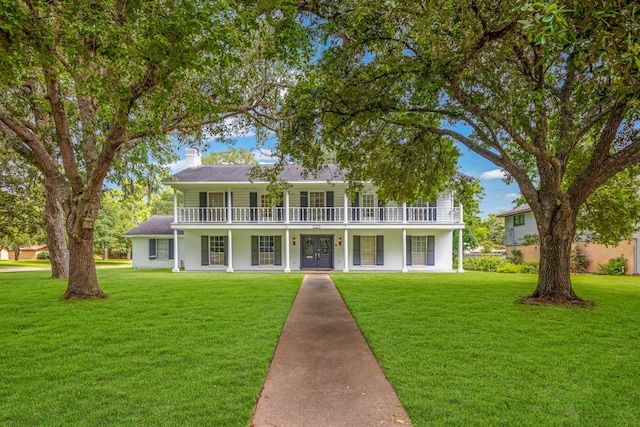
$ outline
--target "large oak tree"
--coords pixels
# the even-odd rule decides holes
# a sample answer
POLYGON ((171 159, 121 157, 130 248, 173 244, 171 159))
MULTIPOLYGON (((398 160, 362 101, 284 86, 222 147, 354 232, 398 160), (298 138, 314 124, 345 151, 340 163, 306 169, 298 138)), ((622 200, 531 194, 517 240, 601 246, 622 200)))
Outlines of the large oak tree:
MULTIPOLYGON (((434 169, 434 162, 448 168, 454 155, 439 136, 460 143, 499 166, 516 182, 535 216, 541 243, 539 281, 529 300, 562 304, 582 303, 571 286, 569 267, 571 246, 579 217, 587 227, 608 227, 626 222, 625 233, 634 228, 638 218, 637 171, 626 173, 640 161, 639 113, 640 79, 640 9, 635 1, 553 0, 544 3, 509 0, 409 0, 405 1, 349 0, 342 2, 306 2, 304 7, 313 14, 308 23, 322 38, 319 58, 289 93, 289 123, 283 150, 292 156, 317 158, 321 147, 329 146, 346 165, 365 161, 382 188, 401 188, 419 166, 391 168, 386 160, 414 159, 426 168, 434 169), (613 180, 631 190, 609 198, 603 190, 613 180), (377 146, 390 138, 400 141, 389 156, 377 146), (598 217, 584 217, 585 207, 602 214, 598 217), (616 211, 625 198, 634 202, 616 211)), ((599 234, 613 240, 621 235, 611 228, 599 234)))
POLYGON ((21 141, 15 148, 42 171, 48 200, 57 201, 64 211, 69 254, 69 279, 65 298, 100 298, 106 296, 98 284, 93 256, 93 234, 105 177, 126 152, 143 143, 152 144, 177 131, 194 136, 212 136, 224 128, 224 118, 251 110, 261 103, 272 84, 269 63, 284 56, 296 58, 300 39, 294 11, 286 2, 226 1, 145 1, 101 0, 79 1, 62 0, 42 1, 17 0, 0 3, 0 127, 7 141, 21 141))

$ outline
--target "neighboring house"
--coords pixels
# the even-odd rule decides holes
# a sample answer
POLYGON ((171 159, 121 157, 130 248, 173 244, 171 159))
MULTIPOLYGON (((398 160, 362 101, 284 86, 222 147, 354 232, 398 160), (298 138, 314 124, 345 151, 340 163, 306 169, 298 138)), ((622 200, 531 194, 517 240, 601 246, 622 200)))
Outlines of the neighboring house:
MULTIPOLYGON (((178 261, 178 265, 182 267, 184 260, 180 257, 175 257, 174 231, 171 226, 174 218, 172 215, 156 215, 125 233, 124 236, 132 238, 132 262, 133 268, 174 268, 174 261, 178 261)), ((184 253, 183 239, 182 238, 183 234, 180 230, 178 233, 178 254, 184 253)))
MULTIPOLYGON (((379 200, 373 187, 367 186, 350 200, 347 194, 347 184, 341 171, 334 166, 324 170, 317 177, 307 176, 299 166, 287 165, 279 177, 291 185, 275 207, 270 203, 266 182, 249 182, 250 165, 201 165, 197 150, 189 149, 187 153, 187 169, 177 173, 172 181, 165 184, 184 195, 184 207, 177 207, 177 194, 174 198, 174 215, 171 224, 174 235, 173 270, 178 272, 181 266, 187 271, 290 271, 313 270, 366 271, 452 271, 453 231, 463 229, 462 206, 454 206, 451 193, 442 194, 436 201, 409 206, 379 200)), ((137 227, 126 234, 134 240, 133 262, 136 267, 157 266, 157 240, 155 244, 156 260, 151 262, 154 247, 151 239, 170 239, 168 234, 141 232, 137 227)), ((461 259, 456 269, 462 270, 461 259)))
MULTIPOLYGON (((39 244, 35 245, 24 245, 20 247, 20 250, 18 260, 37 260, 40 253, 48 251, 48 246, 45 244, 39 244)), ((12 249, 8 248, 3 248, 0 252, 0 260, 15 260, 15 253, 12 249)))
MULTIPOLYGON (((539 244, 528 244, 527 236, 538 237, 537 225, 533 214, 528 204, 524 204, 510 211, 497 215, 505 219, 505 235, 504 239, 508 257, 512 257, 512 250, 516 249, 522 252, 522 261, 533 260, 539 260, 539 244)), ((622 241, 614 247, 586 241, 576 241, 573 245, 574 250, 577 246, 592 261, 587 268, 587 272, 593 273, 598 271, 598 264, 605 264, 611 259, 623 255, 628 261, 626 274, 638 274, 640 266, 637 249, 640 235, 634 237, 636 242, 622 241)))

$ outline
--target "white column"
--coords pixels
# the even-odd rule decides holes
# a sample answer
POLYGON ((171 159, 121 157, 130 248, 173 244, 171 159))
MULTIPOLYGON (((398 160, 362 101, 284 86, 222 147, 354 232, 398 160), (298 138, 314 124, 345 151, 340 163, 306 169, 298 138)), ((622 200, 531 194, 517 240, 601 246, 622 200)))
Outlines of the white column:
POLYGON ((173 189, 173 194, 174 212, 174 223, 177 223, 178 221, 178 217, 177 194, 177 190, 175 189, 173 189))
MULTIPOLYGON (((285 223, 288 224, 290 223, 290 196, 288 191, 286 191, 285 194, 285 223)), ((287 238, 287 251, 288 249, 288 236, 287 238)))
POLYGON ((174 243, 173 241, 174 247, 174 266, 172 270, 172 272, 177 273, 175 272, 180 272, 179 266, 178 239, 178 230, 174 228, 174 243))
POLYGON ((402 219, 403 223, 407 223, 407 206, 406 202, 403 202, 402 209, 402 219))
POLYGON ((343 221, 346 225, 348 222, 349 213, 348 204, 348 196, 346 191, 345 191, 343 199, 344 217, 343 221))
POLYGON ((458 235, 458 270, 456 270, 460 273, 464 272, 463 265, 463 229, 460 229, 458 235))
POLYGON ((291 272, 290 265, 290 234, 289 229, 285 229, 285 240, 284 244, 285 248, 285 267, 284 272, 287 273, 291 272))
POLYGON ((232 221, 232 203, 231 190, 232 189, 228 188, 227 193, 227 202, 226 200, 227 208, 227 223, 231 223, 232 221))
POLYGON ((408 272, 407 263, 407 245, 406 247, 407 239, 407 233, 406 229, 403 229, 402 232, 402 263, 402 268, 401 272, 403 273, 407 273, 408 272))
POLYGON ((226 272, 230 272, 230 273, 234 271, 233 268, 233 261, 232 256, 233 252, 232 243, 232 231, 230 228, 228 231, 228 241, 227 248, 228 252, 227 257, 228 264, 226 272))
POLYGON ((464 223, 463 214, 463 207, 462 203, 459 203, 459 221, 460 223, 464 223))
POLYGON ((349 272, 349 243, 348 245, 349 239, 348 231, 345 227, 344 234, 343 242, 344 250, 344 265, 343 272, 349 272))

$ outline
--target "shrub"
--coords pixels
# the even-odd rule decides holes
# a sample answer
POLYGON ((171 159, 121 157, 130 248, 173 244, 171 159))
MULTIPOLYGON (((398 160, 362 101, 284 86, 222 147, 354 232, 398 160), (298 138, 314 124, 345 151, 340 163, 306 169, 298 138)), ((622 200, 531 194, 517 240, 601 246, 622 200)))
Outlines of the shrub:
POLYGON ((521 266, 520 264, 520 272, 526 274, 538 274, 539 272, 539 261, 535 260, 525 261, 521 266))
POLYGON ((598 264, 598 273, 596 274, 618 276, 623 275, 626 270, 627 266, 627 259, 622 255, 619 257, 611 259, 605 264, 598 264))
POLYGON ((520 273, 521 271, 521 266, 517 264, 515 264, 511 262, 505 262, 502 266, 498 267, 496 271, 499 273, 520 273))
POLYGON ((465 258, 463 261, 463 268, 466 270, 475 271, 492 272, 496 272, 498 268, 507 262, 501 257, 495 256, 487 256, 485 257, 475 257, 465 258))
POLYGON ((570 267, 572 272, 582 273, 586 272, 588 267, 592 260, 588 258, 584 252, 584 247, 578 244, 571 253, 570 267))
POLYGON ((511 252, 511 256, 512 257, 508 258, 508 261, 514 264, 521 264, 523 258, 522 251, 517 249, 512 249, 511 252))
POLYGON ((48 251, 43 251, 39 253, 38 252, 37 259, 40 260, 46 260, 50 259, 50 255, 48 251))

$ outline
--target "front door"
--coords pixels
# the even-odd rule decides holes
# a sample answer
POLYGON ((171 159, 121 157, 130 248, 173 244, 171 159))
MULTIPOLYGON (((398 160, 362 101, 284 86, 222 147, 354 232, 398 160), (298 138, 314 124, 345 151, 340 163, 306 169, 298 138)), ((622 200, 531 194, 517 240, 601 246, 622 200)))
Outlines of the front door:
POLYGON ((333 268, 333 235, 302 235, 301 238, 302 243, 301 266, 304 269, 329 269, 333 268))

